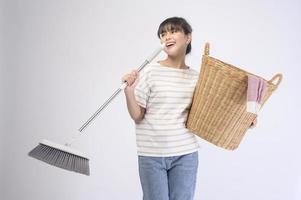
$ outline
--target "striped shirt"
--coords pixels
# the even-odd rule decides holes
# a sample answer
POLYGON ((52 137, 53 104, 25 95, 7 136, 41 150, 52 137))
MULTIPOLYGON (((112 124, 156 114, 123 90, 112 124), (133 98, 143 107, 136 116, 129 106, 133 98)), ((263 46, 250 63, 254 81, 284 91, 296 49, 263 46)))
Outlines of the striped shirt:
POLYGON ((164 66, 158 63, 149 63, 139 74, 139 81, 135 88, 134 92, 137 103, 146 109, 144 117, 141 121, 135 123, 137 149, 138 155, 159 157, 176 156, 183 155, 197 151, 199 147, 198 141, 193 133, 189 132, 185 125, 187 117, 192 101, 193 94, 196 83, 198 79, 198 72, 190 68, 186 69, 180 69, 164 66))

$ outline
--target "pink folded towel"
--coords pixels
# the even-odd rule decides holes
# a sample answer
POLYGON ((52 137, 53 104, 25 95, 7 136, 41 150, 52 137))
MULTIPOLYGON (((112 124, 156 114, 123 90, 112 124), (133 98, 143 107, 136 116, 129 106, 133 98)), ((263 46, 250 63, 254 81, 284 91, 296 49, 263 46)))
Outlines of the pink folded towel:
POLYGON ((262 79, 252 75, 248 74, 248 79, 247 98, 247 112, 251 112, 252 113, 257 114, 260 109, 261 105, 263 101, 263 98, 267 89, 267 82, 262 79))

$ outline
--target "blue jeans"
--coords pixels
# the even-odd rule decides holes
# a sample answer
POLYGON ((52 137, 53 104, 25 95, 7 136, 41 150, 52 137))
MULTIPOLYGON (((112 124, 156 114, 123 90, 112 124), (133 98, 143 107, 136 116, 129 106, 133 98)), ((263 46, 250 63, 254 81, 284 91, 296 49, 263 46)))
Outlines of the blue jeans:
POLYGON ((143 200, 193 200, 194 193, 195 189, 198 165, 198 152, 192 153, 180 156, 164 157, 160 157, 138 156, 139 172, 140 180, 143 192, 143 200))

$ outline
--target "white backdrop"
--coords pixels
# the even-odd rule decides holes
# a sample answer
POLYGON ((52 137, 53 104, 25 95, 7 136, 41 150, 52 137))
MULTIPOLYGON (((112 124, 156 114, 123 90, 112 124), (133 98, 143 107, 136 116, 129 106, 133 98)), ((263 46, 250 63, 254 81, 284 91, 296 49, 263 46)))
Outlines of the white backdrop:
MULTIPOLYGON (((0 200, 29 199, 60 200, 101 199, 118 200, 122 199, 137 200, 142 196, 138 174, 134 126, 128 114, 124 94, 117 97, 103 113, 85 132, 73 147, 90 154, 91 176, 89 177, 52 167, 27 156, 28 152, 44 138, 63 144, 71 136, 78 133, 77 130, 112 93, 119 85, 122 76, 132 69, 137 68, 159 43, 156 33, 159 24, 168 17, 179 16, 186 18, 193 28, 192 54, 187 57, 187 64, 198 70, 205 41, 211 43, 211 55, 268 79, 278 72, 283 73, 284 79, 277 91, 273 94, 259 115, 258 127, 248 132, 237 151, 227 151, 210 144, 200 139, 199 166, 197 187, 195 199, 251 200, 255 199, 284 200, 301 200, 301 185, 300 132, 298 128, 300 108, 299 82, 300 70, 301 2, 296 0, 276 1, 272 0, 256 1, 233 0, 227 1, 208 0, 194 1, 159 0, 145 1, 89 0, 85 1, 73 0, 5 0, 2 5, 3 13, 1 34, 4 38, 1 66, 1 138, 1 155, 0 200)), ((165 58, 164 52, 157 59, 165 58)))

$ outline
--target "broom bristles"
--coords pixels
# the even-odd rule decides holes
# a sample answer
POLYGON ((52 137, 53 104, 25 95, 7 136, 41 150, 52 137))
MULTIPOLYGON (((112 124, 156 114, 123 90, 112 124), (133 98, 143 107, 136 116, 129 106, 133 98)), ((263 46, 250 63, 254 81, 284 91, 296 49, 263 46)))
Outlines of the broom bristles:
POLYGON ((89 159, 85 157, 74 154, 42 143, 41 143, 31 151, 27 154, 30 156, 37 159, 54 166, 67 170, 72 171, 86 175, 90 175, 89 163, 89 159))

